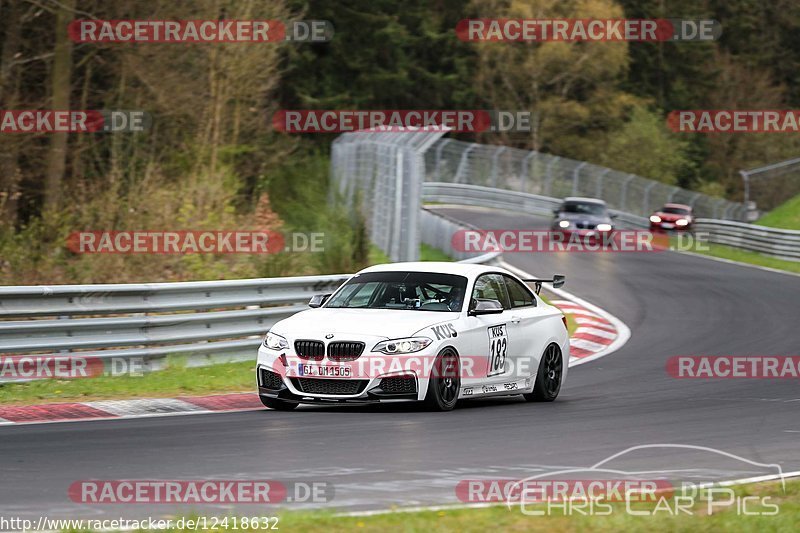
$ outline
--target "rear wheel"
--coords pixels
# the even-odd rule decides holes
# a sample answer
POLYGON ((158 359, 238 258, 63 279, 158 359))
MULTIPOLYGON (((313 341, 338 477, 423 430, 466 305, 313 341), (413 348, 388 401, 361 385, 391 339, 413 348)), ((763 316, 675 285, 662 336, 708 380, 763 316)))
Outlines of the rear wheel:
POLYGON ((275 410, 284 411, 289 411, 295 409, 299 404, 295 402, 289 402, 269 397, 259 396, 260 399, 263 405, 267 407, 275 410))
POLYGON ((442 351, 437 357, 432 370, 424 403, 427 409, 437 411, 448 411, 453 409, 456 405, 460 388, 460 365, 458 356, 454 350, 449 348, 442 351))
POLYGON ((563 371, 563 360, 560 348, 555 344, 550 344, 545 351, 541 359, 538 369, 534 386, 533 393, 523 395, 527 401, 550 402, 556 399, 560 390, 563 371))

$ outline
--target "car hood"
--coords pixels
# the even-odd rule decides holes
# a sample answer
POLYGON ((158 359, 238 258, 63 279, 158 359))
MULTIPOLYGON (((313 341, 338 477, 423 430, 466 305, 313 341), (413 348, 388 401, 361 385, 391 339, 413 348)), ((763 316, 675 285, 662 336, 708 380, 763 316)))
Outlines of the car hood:
POLYGON ((673 222, 683 218, 684 219, 691 220, 691 215, 684 215, 671 213, 657 212, 656 215, 660 217, 662 221, 673 222))
POLYGON ((606 215, 598 215, 575 213, 569 213, 561 212, 555 217, 559 220, 579 221, 583 221, 597 224, 602 223, 611 223, 611 218, 606 215))
MULTIPOLYGON (((429 326, 456 320, 459 316, 459 312, 446 312, 405 310, 318 308, 303 311, 279 322, 271 329, 276 334, 293 339, 299 338, 324 340, 325 335, 333 334, 335 339, 345 340, 343 336, 356 336, 360 338, 365 336, 392 339, 411 336, 429 326)), ((426 335, 434 339, 432 331, 426 335)))

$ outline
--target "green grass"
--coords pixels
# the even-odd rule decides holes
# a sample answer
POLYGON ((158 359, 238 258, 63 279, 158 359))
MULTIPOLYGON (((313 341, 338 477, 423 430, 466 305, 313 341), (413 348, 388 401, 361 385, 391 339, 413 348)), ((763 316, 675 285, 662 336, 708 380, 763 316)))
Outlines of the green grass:
POLYGON ((236 362, 200 367, 186 368, 180 364, 174 364, 163 370, 149 373, 139 376, 106 376, 69 380, 41 380, 24 383, 10 383, 0 384, 0 405, 28 404, 150 397, 170 397, 182 395, 198 395, 229 392, 254 391, 256 382, 254 362, 236 362))
MULTIPOLYGON (((427 245, 423 243, 420 248, 420 261, 440 261, 451 262, 453 259, 440 250, 427 245)), ((375 245, 371 244, 369 250, 368 261, 370 265, 386 263, 391 262, 387 255, 375 245)))
POLYGON ((701 254, 740 262, 744 263, 772 268, 796 273, 800 273, 800 262, 788 261, 765 255, 759 253, 718 244, 708 243, 703 243, 709 250, 700 250, 694 249, 693 252, 701 254))
MULTIPOLYGON (((715 508, 712 514, 707 513, 705 502, 698 501, 692 509, 692 514, 670 515, 663 511, 652 516, 633 516, 626 513, 624 503, 614 504, 612 512, 606 516, 582 516, 578 514, 567 516, 557 511, 547 516, 529 516, 521 513, 518 507, 497 506, 488 508, 382 514, 368 517, 338 517, 330 512, 303 512, 281 511, 270 514, 278 517, 278 530, 297 532, 323 531, 330 533, 358 531, 369 532, 397 531, 412 532, 489 531, 528 532, 532 531, 565 532, 599 531, 604 532, 628 531, 635 532, 667 531, 678 532, 713 532, 717 531, 772 532, 797 531, 797 525, 800 521, 800 481, 789 481, 786 486, 786 493, 774 482, 737 487, 737 496, 770 497, 769 504, 777 504, 780 510, 776 516, 739 516, 735 505, 715 508)), ((636 504, 637 510, 653 510, 654 504, 636 504)), ((749 504, 751 509, 759 508, 759 502, 752 500, 749 504)), ((268 515, 262 511, 253 514, 268 515)), ((184 531, 173 529, 164 531, 184 531)))
POLYGON ((423 243, 420 249, 420 261, 437 261, 450 262, 454 260, 442 251, 438 249, 432 247, 423 243))
POLYGON ((369 265, 382 264, 391 262, 388 256, 379 248, 375 244, 370 244, 368 252, 368 261, 369 265))
POLYGON ((766 226, 788 229, 800 229, 800 195, 797 195, 771 211, 759 219, 755 224, 766 226))

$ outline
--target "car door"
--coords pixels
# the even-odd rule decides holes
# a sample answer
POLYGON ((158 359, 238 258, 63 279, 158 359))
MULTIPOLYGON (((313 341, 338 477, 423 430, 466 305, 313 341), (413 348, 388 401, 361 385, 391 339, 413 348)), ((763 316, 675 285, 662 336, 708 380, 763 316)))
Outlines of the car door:
POLYGON ((548 321, 553 319, 553 314, 551 310, 545 310, 543 306, 538 305, 537 300, 531 290, 520 281, 509 275, 503 275, 504 280, 509 297, 510 309, 509 313, 510 329, 515 341, 514 362, 516 370, 515 377, 520 378, 534 375, 538 367, 539 361, 548 340, 548 321))
POLYGON ((514 368, 510 358, 517 356, 509 330, 511 323, 511 308, 502 274, 488 273, 477 277, 473 286, 470 302, 477 298, 498 300, 503 307, 503 313, 466 317, 465 344, 470 347, 470 354, 462 354, 462 361, 467 356, 468 362, 473 367, 462 379, 463 386, 469 388, 475 385, 475 389, 464 396, 502 392, 501 384, 508 381, 508 376, 514 368))

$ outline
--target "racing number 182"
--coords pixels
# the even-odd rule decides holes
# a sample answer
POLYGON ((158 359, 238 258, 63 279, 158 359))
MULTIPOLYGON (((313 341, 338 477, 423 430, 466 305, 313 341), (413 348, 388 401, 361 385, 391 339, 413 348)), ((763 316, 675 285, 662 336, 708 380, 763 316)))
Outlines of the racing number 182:
POLYGON ((490 340, 489 369, 488 368, 487 378, 502 373, 504 369, 507 351, 507 337, 505 324, 499 326, 495 326, 488 328, 490 340))

